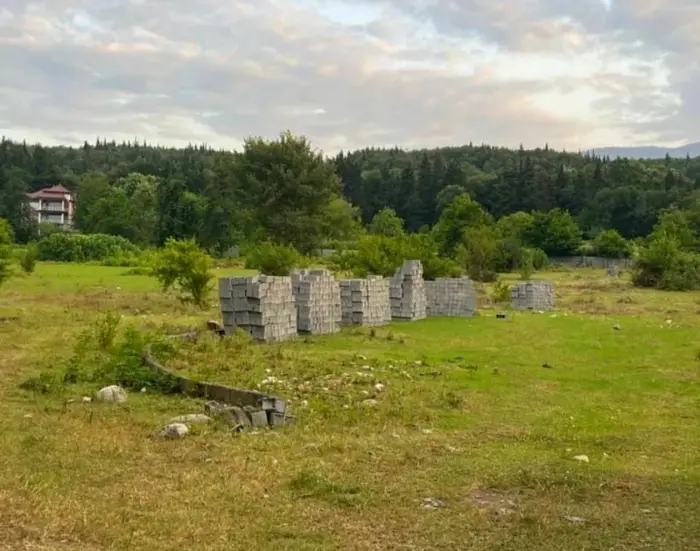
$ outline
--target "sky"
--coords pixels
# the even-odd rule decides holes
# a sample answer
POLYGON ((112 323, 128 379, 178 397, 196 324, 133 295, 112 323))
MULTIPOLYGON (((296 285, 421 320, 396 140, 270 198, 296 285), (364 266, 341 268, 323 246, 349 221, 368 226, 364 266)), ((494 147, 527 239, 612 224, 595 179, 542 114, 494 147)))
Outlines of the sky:
POLYGON ((651 144, 673 146, 700 139, 700 0, 272 0, 0 0, 0 134, 32 142, 78 144, 101 137, 178 146, 204 142, 214 147, 238 149, 249 135, 273 139, 286 130, 307 136, 314 146, 329 154, 367 146, 417 148, 480 143, 517 147, 548 146, 571 151, 593 147, 651 144))

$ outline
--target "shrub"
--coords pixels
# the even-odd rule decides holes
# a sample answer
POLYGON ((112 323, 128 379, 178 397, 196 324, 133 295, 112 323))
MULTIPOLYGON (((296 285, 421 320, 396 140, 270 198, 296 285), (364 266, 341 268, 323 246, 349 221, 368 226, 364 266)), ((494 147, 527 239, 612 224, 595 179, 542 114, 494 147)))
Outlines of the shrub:
POLYGON ((407 238, 405 254, 405 259, 413 259, 421 261, 423 268, 423 275, 425 280, 433 280, 443 277, 458 277, 462 275, 462 270, 458 263, 452 259, 439 255, 438 245, 429 234, 413 234, 407 238))
POLYGON ((353 274, 357 277, 365 277, 370 274, 391 277, 407 257, 407 245, 405 239, 387 237, 375 235, 367 235, 359 238, 352 268, 353 274))
POLYGON ((520 264, 519 271, 521 279, 527 281, 531 279, 534 271, 534 255, 531 249, 525 249, 520 264))
POLYGON ((498 276, 497 271, 502 262, 502 252, 495 231, 492 227, 483 226, 478 228, 470 228, 464 231, 462 242, 456 250, 457 258, 465 268, 468 275, 474 280, 484 282, 495 282, 498 276))
POLYGON ((142 353, 146 345, 152 343, 152 353, 162 360, 174 353, 174 344, 157 335, 143 333, 130 326, 126 331, 123 340, 111 348, 109 355, 106 359, 90 376, 91 380, 102 385, 117 384, 127 389, 138 390, 145 388, 150 388, 166 393, 173 393, 179 390, 178 382, 175 378, 156 372, 144 364, 142 358, 142 353))
POLYGON ((453 260, 439 255, 437 245, 429 234, 414 234, 397 238, 372 235, 363 236, 359 239, 356 251, 344 255, 342 259, 356 277, 365 277, 370 274, 391 277, 402 264, 404 260, 420 260, 423 266, 425 280, 433 280, 439 277, 458 277, 461 273, 461 267, 453 260))
POLYGON ((160 283, 164 292, 174 288, 181 292, 180 299, 184 302, 191 302, 202 309, 205 305, 207 296, 213 276, 210 270, 213 262, 210 256, 198 246, 194 240, 178 240, 170 238, 166 243, 164 249, 155 256, 154 263, 151 273, 160 283))
POLYGON ((393 209, 386 207, 375 215, 369 225, 369 233, 380 236, 387 237, 398 238, 404 236, 405 232, 403 226, 403 221, 396 213, 393 209))
POLYGON ((136 254, 138 250, 135 245, 123 237, 101 234, 93 234, 87 235, 74 233, 59 232, 41 238, 38 242, 39 259, 46 261, 73 262, 102 261, 108 258, 119 255, 136 254))
POLYGON ((33 245, 31 245, 23 251, 20 256, 20 265, 22 269, 26 274, 30 274, 34 272, 38 258, 39 254, 37 247, 33 245))
POLYGON ((680 291, 700 289, 700 255, 683 251, 678 240, 661 232, 650 242, 648 247, 642 248, 636 261, 633 276, 634 285, 642 287, 651 287, 665 290, 680 291))
POLYGON ((264 242, 255 245, 245 252, 245 268, 257 270, 266 275, 279 276, 287 276, 296 268, 305 264, 304 259, 297 250, 290 246, 276 244, 269 242, 264 242))
POLYGON ((14 244, 14 233, 9 221, 3 218, 0 218, 0 246, 8 246, 14 244))
POLYGON ((599 233, 593 241, 592 246, 594 254, 602 257, 615 258, 623 258, 629 256, 631 248, 629 243, 616 229, 609 229, 599 233))
POLYGON ((9 279, 12 274, 12 270, 11 266, 12 262, 12 251, 10 246, 4 245, 0 245, 0 286, 9 279))
POLYGON ((541 249, 537 248, 531 248, 533 249, 528 249, 530 252, 534 269, 538 271, 546 268, 549 264, 549 258, 545 251, 541 249))
POLYGON ((494 302, 499 303, 506 303, 510 301, 511 296, 511 292, 510 288, 508 284, 502 280, 498 280, 494 285, 491 293, 491 297, 494 302))

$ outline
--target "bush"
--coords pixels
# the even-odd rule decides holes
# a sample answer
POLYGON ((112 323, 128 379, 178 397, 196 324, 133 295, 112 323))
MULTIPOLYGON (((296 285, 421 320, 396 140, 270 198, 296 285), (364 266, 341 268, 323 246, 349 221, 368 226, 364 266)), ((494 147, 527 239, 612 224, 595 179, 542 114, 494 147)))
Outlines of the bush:
POLYGON ((521 280, 527 281, 531 279, 534 271, 534 255, 531 249, 525 249, 524 253, 522 257, 521 262, 519 269, 521 280))
POLYGON ((610 258, 622 258, 630 256, 631 248, 629 243, 616 229, 609 229, 599 233, 593 241, 592 245, 593 253, 598 256, 610 258))
POLYGON ((39 255, 37 247, 33 245, 31 245, 21 253, 20 258, 20 265, 22 269, 26 274, 30 274, 34 272, 39 255))
POLYGON ((303 258, 297 250, 290 246, 280 245, 269 242, 264 242, 254 246, 245 252, 245 268, 257 270, 264 274, 274 276, 288 276, 296 268, 306 264, 303 258))
POLYGON ((91 380, 97 382, 102 386, 113 384, 119 385, 126 389, 137 390, 144 388, 154 389, 167 394, 179 391, 177 379, 155 371, 143 364, 142 353, 147 344, 152 343, 152 353, 162 360, 174 352, 174 344, 157 335, 145 334, 131 327, 126 330, 123 341, 112 347, 107 358, 90 376, 91 380))
POLYGON ((386 207, 375 215, 369 225, 369 233, 375 235, 393 238, 398 238, 404 236, 405 232, 403 226, 403 221, 396 213, 393 209, 386 207))
POLYGON ((549 258, 545 251, 541 249, 537 248, 531 248, 533 249, 528 249, 530 252, 534 269, 538 271, 548 267, 549 263, 549 258))
POLYGON ((0 286, 9 279, 12 274, 12 270, 11 266, 12 262, 12 251, 10 246, 4 245, 0 245, 0 286))
POLYGON ((678 240, 664 234, 660 234, 650 242, 648 247, 642 249, 635 263, 633 278, 634 285, 642 287, 650 287, 664 290, 679 291, 684 291, 700 289, 700 255, 683 251, 678 240))
POLYGON ((391 277, 407 257, 407 244, 405 239, 387 237, 375 235, 366 235, 359 239, 357 245, 357 251, 353 258, 352 272, 357 277, 365 277, 370 274, 391 277))
POLYGON ((462 241, 456 252, 458 259, 465 268, 468 275, 475 281, 488 282, 496 281, 498 275, 497 271, 502 263, 502 253, 497 235, 493 227, 482 226, 478 228, 470 228, 464 231, 462 241))
POLYGON ((138 248, 124 237, 101 234, 91 234, 87 235, 74 233, 58 232, 42 238, 38 242, 39 259, 44 261, 73 262, 103 261, 108 258, 120 255, 137 254, 138 248))
POLYGON ((509 285, 505 282, 501 280, 497 280, 495 284, 491 293, 492 300, 496 303, 508 303, 511 298, 511 290, 509 285))
POLYGON ((174 287, 181 292, 180 299, 184 302, 191 302, 202 309, 206 304, 206 298, 213 276, 210 270, 213 262, 210 256, 198 246, 194 240, 178 240, 170 238, 167 241, 163 250, 156 254, 151 274, 159 281, 164 292, 174 287))
POLYGON ((0 218, 0 246, 8 246, 14 244, 14 233, 9 221, 3 218, 0 218))
POLYGON ((454 260, 440 256, 438 252, 438 246, 429 234, 414 234, 397 238, 373 235, 362 236, 357 243, 357 250, 351 253, 345 253, 335 261, 341 262, 357 277, 365 277, 370 274, 391 277, 401 266, 405 260, 420 260, 423 266, 424 278, 428 280, 433 280, 439 277, 457 277, 461 275, 461 268, 454 260))

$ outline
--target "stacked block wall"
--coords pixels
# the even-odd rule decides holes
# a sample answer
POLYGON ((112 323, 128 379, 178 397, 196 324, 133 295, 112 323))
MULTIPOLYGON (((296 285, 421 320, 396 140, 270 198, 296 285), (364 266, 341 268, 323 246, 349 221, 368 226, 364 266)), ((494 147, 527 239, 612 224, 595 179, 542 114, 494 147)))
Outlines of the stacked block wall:
POLYGON ((297 329, 299 333, 320 334, 335 333, 339 331, 341 319, 341 305, 340 288, 338 282, 331 273, 325 270, 300 270, 291 275, 297 315, 297 329))
POLYGON ((424 283, 422 263, 418 260, 405 260, 401 268, 397 270, 390 284, 391 319, 406 320, 418 320, 426 318, 426 292, 424 283))
POLYGON ((514 309, 519 310, 526 310, 545 311, 554 309, 555 301, 553 287, 551 282, 543 281, 529 281, 517 284, 512 288, 511 295, 511 304, 514 309))
POLYGON ((373 278, 343 280, 339 282, 341 298, 341 324, 349 325, 378 326, 388 324, 391 320, 391 311, 389 295, 389 280, 379 277, 373 278))
POLYGON ((238 328, 250 334, 257 341, 279 341, 294 338, 297 333, 297 316, 291 278, 260 275, 261 276, 223 278, 218 282, 224 329, 229 334, 238 328))
POLYGON ((427 316, 432 317, 466 317, 473 316, 477 309, 477 294, 472 282, 469 278, 439 278, 433 281, 425 281, 427 308, 427 316))

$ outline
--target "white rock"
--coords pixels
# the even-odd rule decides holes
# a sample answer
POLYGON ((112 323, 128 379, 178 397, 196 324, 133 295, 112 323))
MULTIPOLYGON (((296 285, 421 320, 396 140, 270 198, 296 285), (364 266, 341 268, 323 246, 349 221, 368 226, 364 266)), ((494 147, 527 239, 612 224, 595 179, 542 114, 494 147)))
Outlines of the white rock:
POLYGON ((423 362, 421 361, 416 361, 415 360, 414 365, 418 366, 422 366, 423 364, 423 362))
POLYGON ((124 403, 127 399, 127 393, 120 386, 116 385, 110 385, 99 390, 96 395, 96 399, 99 401, 109 403, 124 403))
POLYGON ((177 439, 185 437, 189 433, 189 429, 187 425, 183 423, 170 423, 157 434, 161 437, 171 439, 177 439))
POLYGON ((381 383, 378 383, 374 385, 374 390, 377 392, 383 392, 385 389, 385 385, 381 383))
POLYGON ((205 414, 197 413, 195 414, 188 414, 176 417, 170 420, 168 424, 201 424, 211 422, 213 419, 205 414))
POLYGON ((619 324, 615 324, 614 326, 613 324, 613 329, 618 331, 621 330, 621 325, 619 324))
POLYGON ((358 355, 357 358, 361 360, 366 361, 367 359, 367 357, 363 355, 358 355))
POLYGON ((367 399, 362 402, 363 405, 367 407, 373 407, 377 405, 378 404, 377 400, 371 399, 367 399))
POLYGON ((587 455, 583 454, 582 454, 574 457, 573 459, 580 462, 589 463, 589 459, 587 455))
POLYGON ((87 396, 83 396, 82 398, 82 402, 85 403, 90 403, 92 402, 92 398, 87 396))
POLYGON ((142 387, 140 390, 141 393, 145 393, 147 392, 147 388, 146 387, 142 387))

